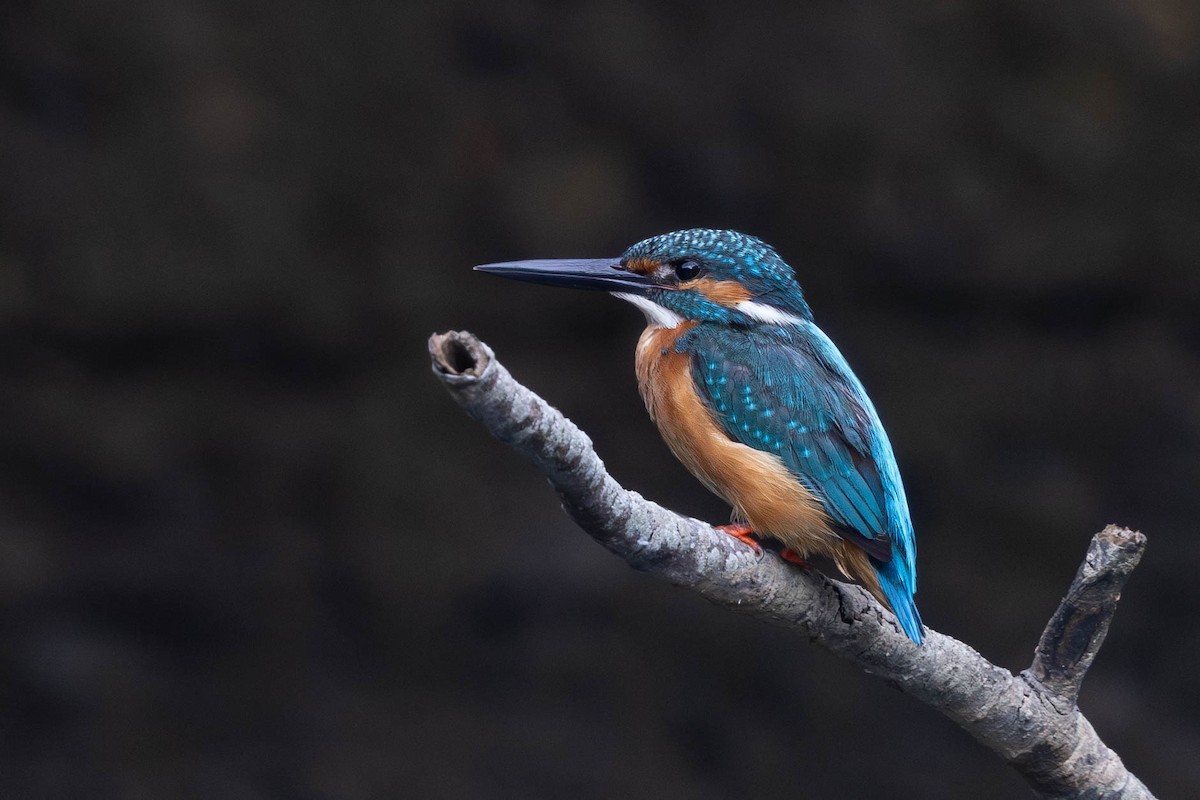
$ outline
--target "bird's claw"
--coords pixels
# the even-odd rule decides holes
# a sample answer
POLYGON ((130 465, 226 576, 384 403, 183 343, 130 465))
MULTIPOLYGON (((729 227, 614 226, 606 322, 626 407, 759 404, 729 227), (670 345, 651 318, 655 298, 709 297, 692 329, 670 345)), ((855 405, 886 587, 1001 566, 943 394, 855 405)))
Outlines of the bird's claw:
POLYGON ((807 568, 811 566, 806 560, 790 548, 784 547, 779 553, 780 558, 785 561, 798 567, 807 568))
POLYGON ((765 551, 755 535, 753 530, 750 526, 739 523, 730 523, 732 524, 716 526, 717 529, 737 539, 752 548, 755 552, 756 560, 761 560, 765 551))

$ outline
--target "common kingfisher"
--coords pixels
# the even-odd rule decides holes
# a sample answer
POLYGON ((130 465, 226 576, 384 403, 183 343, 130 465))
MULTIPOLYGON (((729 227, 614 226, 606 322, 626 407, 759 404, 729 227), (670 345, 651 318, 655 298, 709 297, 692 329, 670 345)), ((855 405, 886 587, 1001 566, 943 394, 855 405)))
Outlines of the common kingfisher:
POLYGON ((758 238, 727 230, 691 229, 654 236, 630 247, 619 259, 531 260, 480 265, 477 270, 534 283, 607 291, 643 310, 647 323, 636 348, 636 377, 646 408, 672 452, 704 485, 732 506, 735 524, 723 528, 756 547, 755 534, 781 542, 790 561, 815 553, 830 557, 844 575, 861 582, 880 602, 890 606, 907 636, 919 645, 923 638, 922 623, 913 598, 916 589, 914 532, 899 470, 890 443, 871 400, 839 350, 815 322, 793 269, 768 245, 758 238))

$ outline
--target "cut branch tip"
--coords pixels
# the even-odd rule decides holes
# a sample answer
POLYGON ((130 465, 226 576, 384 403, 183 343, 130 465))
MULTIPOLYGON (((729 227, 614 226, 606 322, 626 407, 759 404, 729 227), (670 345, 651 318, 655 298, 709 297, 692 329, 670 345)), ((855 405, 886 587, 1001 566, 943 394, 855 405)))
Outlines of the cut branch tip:
POLYGON ((471 333, 464 331, 451 331, 441 334, 434 334, 429 338, 428 347, 435 373, 447 379, 461 379, 474 380, 480 378, 491 363, 492 355, 489 348, 471 333))

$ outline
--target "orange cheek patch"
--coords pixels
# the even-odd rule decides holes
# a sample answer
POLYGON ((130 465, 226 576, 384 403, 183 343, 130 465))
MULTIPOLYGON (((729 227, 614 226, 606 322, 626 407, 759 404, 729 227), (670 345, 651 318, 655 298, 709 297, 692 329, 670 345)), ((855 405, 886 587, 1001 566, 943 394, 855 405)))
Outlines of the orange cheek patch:
POLYGON ((700 278, 696 280, 680 284, 680 288, 687 289, 695 289, 717 304, 727 307, 735 307, 740 303, 751 299, 751 294, 740 284, 735 281, 720 281, 709 278, 700 278))
POLYGON ((625 266, 628 271, 643 275, 648 275, 653 273, 660 268, 660 263, 654 259, 642 257, 631 259, 625 266))

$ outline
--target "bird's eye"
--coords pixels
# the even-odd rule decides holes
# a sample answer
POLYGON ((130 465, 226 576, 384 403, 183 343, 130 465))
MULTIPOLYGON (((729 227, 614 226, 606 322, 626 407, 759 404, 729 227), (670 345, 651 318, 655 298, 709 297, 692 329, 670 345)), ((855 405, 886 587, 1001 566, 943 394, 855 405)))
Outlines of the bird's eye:
POLYGON ((674 273, 680 281, 688 281, 694 279, 701 273, 702 267, 698 262, 688 259, 673 262, 674 273))

